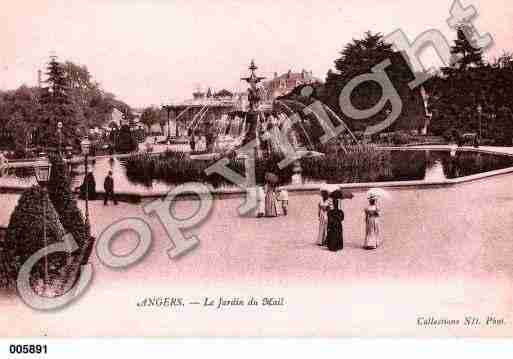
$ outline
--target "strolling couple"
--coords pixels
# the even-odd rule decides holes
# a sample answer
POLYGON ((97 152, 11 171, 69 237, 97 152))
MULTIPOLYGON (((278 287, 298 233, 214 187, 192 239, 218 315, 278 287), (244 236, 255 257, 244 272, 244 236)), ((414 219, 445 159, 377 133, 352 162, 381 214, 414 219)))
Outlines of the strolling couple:
POLYGON ((278 201, 281 205, 281 211, 283 215, 288 216, 288 191, 284 189, 277 191, 275 186, 271 183, 267 183, 264 188, 257 186, 257 192, 258 212, 257 217, 278 217, 278 201))
MULTIPOLYGON (((319 228, 317 244, 326 247, 331 251, 338 251, 343 249, 343 227, 342 223, 344 219, 344 213, 339 207, 340 201, 345 198, 342 190, 336 190, 331 193, 327 187, 321 187, 321 199, 318 206, 318 212, 319 228)), ((379 228, 379 219, 380 213, 377 204, 377 197, 373 195, 369 195, 369 206, 364 210, 365 218, 366 235, 364 245, 364 249, 376 249, 380 243, 379 228)))
MULTIPOLYGON (((82 184, 79 188, 80 194, 81 199, 95 200, 97 197, 96 186, 96 182, 94 176, 92 172, 88 170, 87 174, 85 175, 84 180, 82 184)), ((105 193, 104 198, 104 205, 107 205, 110 199, 116 206, 118 203, 114 191, 114 187, 113 172, 109 171, 107 176, 104 181, 104 189, 105 193)))

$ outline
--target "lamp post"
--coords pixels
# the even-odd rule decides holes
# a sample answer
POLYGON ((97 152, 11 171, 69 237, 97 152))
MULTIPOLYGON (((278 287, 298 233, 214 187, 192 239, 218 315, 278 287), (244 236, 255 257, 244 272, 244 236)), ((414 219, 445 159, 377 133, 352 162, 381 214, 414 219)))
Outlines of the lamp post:
MULTIPOLYGON (((44 153, 42 153, 36 162, 34 167, 36 180, 41 187, 43 192, 43 235, 44 247, 46 251, 47 245, 46 220, 46 211, 47 189, 47 185, 50 179, 51 169, 52 165, 44 153)), ((48 282, 48 253, 46 253, 44 259, 44 284, 43 291, 46 291, 46 286, 48 282)))
POLYGON ((88 158, 91 144, 87 137, 81 141, 81 150, 84 157, 84 162, 85 174, 84 181, 86 185, 85 211, 85 223, 87 230, 88 240, 90 236, 89 205, 88 207, 89 194, 89 182, 87 177, 88 175, 88 158))
POLYGON ((479 119, 479 142, 481 141, 482 135, 482 114, 483 108, 481 104, 478 104, 477 108, 479 119))
MULTIPOLYGON (((172 109, 173 108, 169 105, 163 105, 162 108, 167 111, 167 118, 168 136, 167 135, 169 141, 170 135, 170 113, 172 109)), ((178 125, 179 124, 175 123, 175 136, 177 139, 178 135, 178 125)))
POLYGON ((62 122, 59 121, 57 125, 57 129, 59 137, 59 155, 63 156, 62 155, 62 128, 63 126, 62 122))

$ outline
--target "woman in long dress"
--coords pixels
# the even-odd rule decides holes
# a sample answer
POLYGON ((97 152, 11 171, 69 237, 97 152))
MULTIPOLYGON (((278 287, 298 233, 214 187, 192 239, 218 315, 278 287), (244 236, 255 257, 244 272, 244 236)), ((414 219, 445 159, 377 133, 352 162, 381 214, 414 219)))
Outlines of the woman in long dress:
POLYGON ((277 210, 276 197, 275 188, 274 184, 270 183, 267 183, 265 187, 265 216, 268 217, 277 217, 277 210))
POLYGON ((317 243, 320 246, 325 246, 326 244, 327 229, 328 219, 328 211, 331 206, 331 200, 329 197, 329 192, 325 189, 321 189, 321 197, 320 201, 318 205, 318 217, 319 223, 317 243))
POLYGON ((364 210, 365 214, 365 223, 366 233, 365 238, 364 249, 372 250, 377 248, 381 244, 380 235, 380 223, 379 225, 380 212, 379 208, 377 204, 377 197, 371 195, 369 198, 369 206, 364 210))
POLYGON ((94 176, 92 172, 88 171, 84 178, 82 185, 80 187, 80 199, 85 199, 86 197, 90 200, 95 200, 97 195, 96 188, 96 184, 94 176))
POLYGON ((342 223, 344 219, 344 213, 339 207, 339 198, 333 196, 333 207, 328 212, 327 238, 327 246, 330 251, 338 251, 343 249, 343 227, 342 223))

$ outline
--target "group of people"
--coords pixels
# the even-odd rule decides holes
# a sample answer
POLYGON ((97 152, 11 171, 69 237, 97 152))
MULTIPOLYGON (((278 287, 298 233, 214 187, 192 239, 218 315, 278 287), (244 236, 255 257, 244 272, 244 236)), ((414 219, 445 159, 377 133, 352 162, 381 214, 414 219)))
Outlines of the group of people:
MULTIPOLYGON (((344 213, 339 207, 340 202, 344 197, 342 191, 336 190, 332 192, 324 186, 321 190, 321 198, 318 207, 318 212, 319 228, 317 242, 319 246, 327 247, 331 251, 337 251, 342 250, 344 246, 343 241, 343 227, 342 223, 344 219, 344 213)), ((380 210, 377 203, 378 199, 376 195, 370 194, 368 198, 369 204, 364 210, 365 222, 365 239, 363 248, 369 250, 377 249, 381 243, 379 222, 380 214, 380 210)))
MULTIPOLYGON (((344 213, 340 206, 340 202, 345 199, 352 198, 352 194, 345 193, 339 189, 333 190, 327 186, 322 186, 320 192, 321 197, 318 206, 318 218, 319 224, 317 242, 319 246, 325 247, 329 250, 334 252, 342 250, 344 246, 343 235, 343 229, 344 213)), ((285 216, 288 214, 289 199, 287 190, 283 188, 278 189, 272 182, 268 182, 264 187, 260 186, 256 187, 257 211, 257 217, 276 217, 281 214, 285 216)), ((382 242, 380 234, 380 219, 381 213, 378 203, 378 195, 368 192, 368 205, 364 210, 365 238, 363 248, 369 250, 373 250, 378 248, 382 242)))
POLYGON ((260 186, 257 186, 256 198, 257 198, 257 218, 266 217, 277 217, 280 211, 282 215, 287 216, 288 214, 288 191, 284 189, 277 189, 273 183, 267 183, 264 187, 260 186))
MULTIPOLYGON (((94 176, 92 172, 88 171, 80 188, 80 198, 85 200, 86 196, 89 200, 95 200, 97 197, 96 186, 96 182, 94 176)), ((113 172, 109 171, 104 181, 104 192, 105 190, 104 199, 104 205, 108 205, 110 199, 116 206, 118 203, 115 194, 114 189, 114 185, 113 172)))

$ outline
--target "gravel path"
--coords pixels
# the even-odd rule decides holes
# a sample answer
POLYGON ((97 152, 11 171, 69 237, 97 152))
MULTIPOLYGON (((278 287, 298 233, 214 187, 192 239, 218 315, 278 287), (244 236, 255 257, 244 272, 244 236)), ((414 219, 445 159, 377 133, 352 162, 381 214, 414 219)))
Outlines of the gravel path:
MULTIPOLYGON (((153 230, 153 247, 141 262, 127 270, 112 270, 102 265, 95 256, 93 260, 95 276, 90 289, 79 301, 68 308, 52 314, 33 312, 14 299, 2 299, 1 305, 6 307, 8 315, 0 319, 0 335, 166 335, 280 335, 360 335, 511 336, 513 317, 513 246, 511 232, 513 225, 513 175, 503 175, 449 188, 418 190, 391 190, 391 199, 382 202, 384 245, 376 251, 363 251, 363 209, 366 203, 364 193, 356 193, 355 199, 343 202, 346 219, 344 223, 345 248, 342 252, 332 253, 315 246, 317 195, 291 194, 289 216, 270 219, 245 218, 237 216, 237 207, 243 202, 237 198, 217 200, 212 214, 202 226, 190 231, 200 237, 200 246, 178 260, 170 260, 165 252, 172 246, 157 219, 145 217, 140 206, 126 204, 104 207, 100 200, 91 204, 93 231, 96 235, 117 219, 139 216, 149 221, 153 230), (252 309, 227 309, 222 313, 199 308, 165 309, 138 308, 135 303, 145 297, 155 295, 181 296, 200 301, 205 295, 242 296, 284 296, 288 307, 262 310, 252 309), (417 325, 417 317, 430 315, 462 319, 467 315, 486 316, 494 315, 506 320, 505 326, 423 328, 417 325)), ((0 225, 6 224, 17 199, 16 195, 1 195, 0 225)), ((137 242, 133 234, 125 234, 115 241, 113 251, 119 254, 128 253, 137 242)), ((179 201, 175 209, 182 217, 195 211, 194 201, 179 201)))

